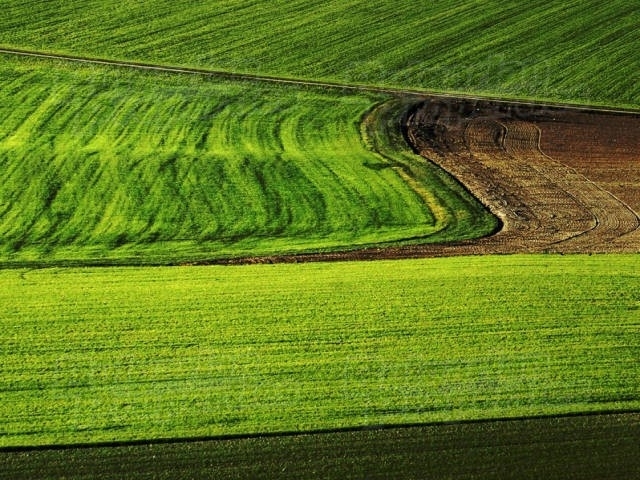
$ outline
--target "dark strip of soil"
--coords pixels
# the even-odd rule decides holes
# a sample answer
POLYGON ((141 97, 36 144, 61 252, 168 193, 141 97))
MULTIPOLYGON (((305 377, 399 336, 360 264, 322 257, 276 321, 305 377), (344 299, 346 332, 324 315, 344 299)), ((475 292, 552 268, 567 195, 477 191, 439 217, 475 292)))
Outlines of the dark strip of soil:
POLYGON ((477 422, 248 438, 109 446, 0 452, 0 479, 65 479, 228 478, 333 478, 402 479, 406 478, 565 479, 623 479, 640 478, 640 413, 622 413, 477 422))

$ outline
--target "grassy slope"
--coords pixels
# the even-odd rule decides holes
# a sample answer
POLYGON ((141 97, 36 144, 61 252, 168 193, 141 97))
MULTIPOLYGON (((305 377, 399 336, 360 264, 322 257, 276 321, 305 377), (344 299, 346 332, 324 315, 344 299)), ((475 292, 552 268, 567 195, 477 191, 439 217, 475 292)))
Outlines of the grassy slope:
POLYGON ((637 71, 640 51, 639 12, 634 2, 616 0, 604 3, 594 0, 555 0, 524 5, 521 0, 462 1, 454 0, 431 2, 372 0, 291 0, 261 1, 237 0, 197 2, 186 0, 143 0, 133 4, 110 0, 28 2, 5 0, 0 25, 0 44, 81 54, 215 68, 231 71, 257 73, 371 84, 380 84, 464 92, 640 107, 640 84, 637 71))
POLYGON ((384 97, 244 82, 218 82, 188 75, 164 75, 44 61, 29 61, 0 58, 0 167, 4 173, 0 193, 0 260, 15 262, 80 259, 137 263, 169 262, 234 255, 248 255, 342 248, 425 237, 432 241, 486 234, 494 228, 494 220, 477 202, 433 167, 409 152, 401 137, 393 138, 401 106, 387 105, 383 114, 370 118, 363 138, 360 125, 362 116, 384 97), (389 138, 378 133, 377 123, 386 122, 389 138), (439 192, 438 196, 422 194, 430 189, 439 192), (385 157, 372 150, 384 150, 385 157))
MULTIPOLYGON (((1 273, 2 368, 0 398, 6 423, 2 444, 92 440, 281 428, 304 428, 331 418, 334 424, 398 421, 625 408, 638 408, 637 385, 638 280, 635 256, 595 260, 578 257, 562 260, 546 257, 474 259, 470 265, 460 259, 332 267, 322 276, 310 266, 285 273, 308 288, 301 293, 266 270, 193 270, 171 270, 59 271, 1 273), (255 326, 246 342, 233 334, 246 325, 255 326), (242 299, 228 290, 235 284, 246 291, 242 299), (297 415, 308 424, 284 425, 297 415), (253 358, 270 361, 260 370, 253 358), (380 275, 380 286, 367 282, 380 275), (508 267, 509 261, 528 265, 508 267), (330 295, 340 285, 342 294, 330 295)), ((290 76, 639 107, 637 10, 627 2, 547 2, 522 8, 522 2, 240 2, 138 2, 135 7, 111 1, 27 2, 4 1, 0 43, 6 45, 290 76)), ((55 248, 34 246, 28 256, 50 255, 55 248)), ((123 240, 118 234, 115 243, 98 243, 98 252, 123 240)), ((18 88, 6 105, 14 106, 18 88)))
POLYGON ((635 256, 509 256, 387 262, 226 267, 4 270, 0 277, 0 445, 29 445, 304 430, 339 427, 504 417, 640 408, 637 372, 640 320, 640 277, 635 256))

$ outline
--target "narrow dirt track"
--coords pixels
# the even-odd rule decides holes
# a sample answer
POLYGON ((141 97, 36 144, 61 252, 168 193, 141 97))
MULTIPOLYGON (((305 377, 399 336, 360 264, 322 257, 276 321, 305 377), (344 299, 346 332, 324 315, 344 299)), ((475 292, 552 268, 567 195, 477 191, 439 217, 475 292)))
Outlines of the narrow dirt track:
MULTIPOLYGON (((428 92, 418 89, 398 88, 360 84, 352 84, 295 78, 291 78, 190 67, 184 67, 123 60, 118 60, 22 49, 5 46, 0 46, 0 54, 19 57, 37 58, 84 64, 90 64, 156 72, 197 75, 216 78, 243 81, 253 81, 289 85, 328 88, 337 90, 389 94, 394 96, 415 98, 421 100, 428 98, 440 99, 452 102, 460 100, 477 101, 487 100, 490 98, 471 95, 428 92)), ((577 111, 594 111, 606 113, 636 113, 634 111, 621 108, 587 107, 579 105, 552 104, 561 107, 568 107, 577 111)), ((526 101, 504 100, 492 97, 491 101, 503 105, 537 107, 539 103, 526 101)))

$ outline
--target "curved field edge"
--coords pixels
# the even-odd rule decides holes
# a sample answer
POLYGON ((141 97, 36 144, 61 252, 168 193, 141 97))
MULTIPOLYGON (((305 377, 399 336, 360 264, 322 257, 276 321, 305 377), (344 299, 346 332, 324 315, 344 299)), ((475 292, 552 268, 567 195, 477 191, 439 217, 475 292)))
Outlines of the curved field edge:
POLYGON ((640 469, 637 446, 640 441, 640 413, 522 419, 336 432, 280 436, 124 445, 120 444, 78 448, 0 451, 3 473, 14 480, 38 478, 97 479, 158 478, 300 478, 316 477, 341 479, 348 478, 471 478, 522 479, 543 477, 549 479, 584 478, 627 478, 630 473, 640 469))
POLYGON ((405 136, 405 132, 408 114, 415 108, 416 99, 403 97, 390 100, 378 106, 364 118, 362 129, 366 145, 384 161, 381 165, 375 165, 375 168, 389 168, 394 170, 423 201, 434 215, 436 231, 420 238, 403 240, 395 245, 440 243, 479 238, 495 233, 500 227, 500 221, 467 190, 461 183, 432 161, 416 155, 412 150, 405 136))
POLYGON ((253 1, 241 0, 213 1, 196 5, 188 1, 147 0, 124 6, 115 0, 66 1, 58 0, 36 4, 9 0, 3 4, 6 13, 0 21, 0 42, 3 46, 166 64, 183 65, 234 72, 336 81, 340 83, 393 86, 408 88, 581 103, 636 107, 640 106, 637 66, 640 37, 637 32, 638 10, 627 0, 615 0, 604 4, 595 0, 556 0, 523 6, 520 0, 492 0, 481 3, 455 0, 437 2, 337 0, 331 1, 253 1))
POLYGON ((633 255, 591 256, 516 255, 370 262, 191 267, 129 267, 0 271, 0 429, 0 446, 26 446, 275 433, 342 428, 598 412, 633 411, 640 409, 637 368, 640 310, 638 257, 633 255))
POLYGON ((374 109, 386 114, 369 118, 365 129, 360 127, 363 115, 388 96, 297 85, 271 85, 254 81, 222 81, 191 74, 138 72, 134 69, 79 65, 65 62, 3 57, 3 134, 0 140, 0 162, 7 174, 0 192, 1 261, 4 266, 60 264, 169 264, 242 256, 341 250, 407 241, 438 241, 485 234, 492 224, 490 215, 434 167, 411 153, 400 138, 385 139, 375 129, 383 127, 389 136, 399 124, 393 108, 374 109), (366 143, 385 149, 384 156, 368 148, 366 143), (452 191, 428 196, 428 191, 448 188, 452 191))
POLYGON ((633 172, 637 162, 634 156, 640 146, 640 117, 637 113, 607 112, 595 110, 477 100, 430 98, 412 112, 407 123, 407 137, 417 152, 431 159, 462 182, 504 222, 498 235, 450 250, 450 254, 534 252, 593 253, 638 251, 637 180, 633 172))

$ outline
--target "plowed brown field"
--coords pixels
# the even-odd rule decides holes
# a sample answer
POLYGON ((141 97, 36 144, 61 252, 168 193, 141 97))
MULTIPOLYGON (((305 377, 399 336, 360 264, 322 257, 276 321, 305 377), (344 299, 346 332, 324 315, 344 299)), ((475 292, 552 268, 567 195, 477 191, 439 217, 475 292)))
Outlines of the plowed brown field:
POLYGON ((640 114, 622 113, 484 101, 435 99, 425 101, 410 114, 407 121, 407 138, 417 152, 450 172, 502 220, 503 227, 495 236, 447 248, 447 253, 576 252, 586 253, 607 252, 640 252, 640 139, 640 114))

